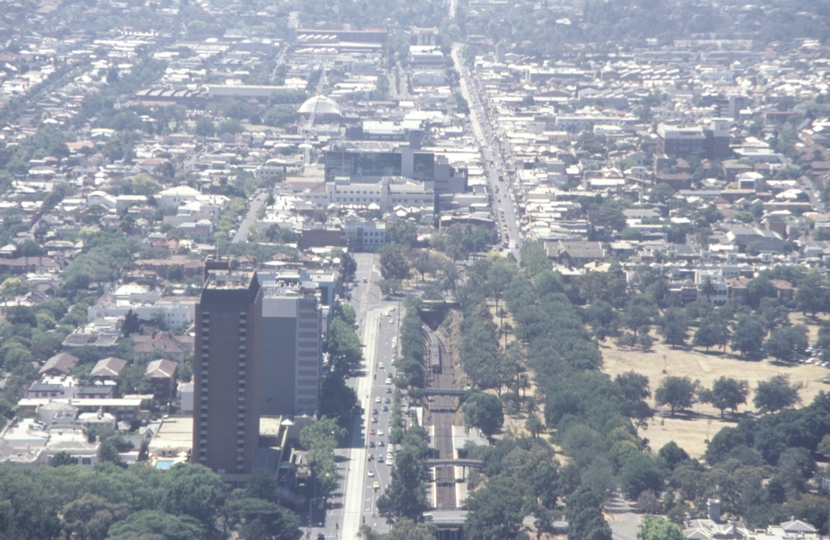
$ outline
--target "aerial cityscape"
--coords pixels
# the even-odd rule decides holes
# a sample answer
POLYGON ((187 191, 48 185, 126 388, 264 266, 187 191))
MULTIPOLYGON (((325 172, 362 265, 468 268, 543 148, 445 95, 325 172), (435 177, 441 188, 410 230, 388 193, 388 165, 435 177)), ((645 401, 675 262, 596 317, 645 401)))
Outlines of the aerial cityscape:
POLYGON ((817 540, 830 537, 830 0, 540 0, 378 0, 3 0, 0 4, 0 540, 817 540))

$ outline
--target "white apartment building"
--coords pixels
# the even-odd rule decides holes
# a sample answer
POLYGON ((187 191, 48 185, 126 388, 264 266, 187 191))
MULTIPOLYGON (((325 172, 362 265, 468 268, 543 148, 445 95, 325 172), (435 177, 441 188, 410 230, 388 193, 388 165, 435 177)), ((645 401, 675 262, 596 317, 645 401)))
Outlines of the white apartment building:
POLYGON ((424 182, 409 180, 399 177, 383 177, 379 183, 369 183, 353 182, 344 178, 336 178, 334 182, 325 183, 325 191, 319 190, 307 190, 301 194, 302 200, 321 208, 328 208, 330 205, 364 207, 385 212, 393 211, 396 207, 415 208, 434 213, 435 203, 434 190, 424 182))

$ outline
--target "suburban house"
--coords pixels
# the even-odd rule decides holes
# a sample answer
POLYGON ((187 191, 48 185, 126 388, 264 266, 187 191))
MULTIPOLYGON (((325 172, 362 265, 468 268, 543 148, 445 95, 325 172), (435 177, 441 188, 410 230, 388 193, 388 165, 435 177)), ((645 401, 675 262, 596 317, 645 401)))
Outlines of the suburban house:
POLYGON ((149 363, 146 370, 146 375, 150 380, 154 390, 154 395, 156 399, 163 403, 167 403, 175 394, 175 381, 178 364, 172 360, 160 359, 149 363))
POLYGON ((568 267, 583 266, 588 263, 602 261, 605 259, 606 253, 601 242, 579 241, 558 241, 554 242, 545 242, 545 249, 548 258, 568 267))
POLYGON ((707 504, 709 514, 707 519, 687 519, 684 523, 683 535, 690 540, 814 540, 820 540, 820 536, 816 528, 809 523, 799 520, 786 521, 776 525, 770 525, 764 529, 749 529, 742 522, 734 520, 726 520, 721 517, 721 501, 717 499, 710 499, 707 504))
POLYGON ((141 362, 152 360, 156 357, 161 356, 174 360, 181 366, 189 351, 184 343, 168 332, 157 332, 150 336, 132 336, 137 343, 133 351, 135 360, 141 362))
POLYGON ((48 359, 39 371, 39 376, 45 376, 43 375, 54 376, 69 375, 78 363, 80 359, 68 353, 63 352, 48 359))
POLYGON ((101 381, 115 381, 118 377, 123 369, 127 366, 128 362, 122 359, 114 357, 108 357, 97 362, 90 373, 90 378, 101 381))

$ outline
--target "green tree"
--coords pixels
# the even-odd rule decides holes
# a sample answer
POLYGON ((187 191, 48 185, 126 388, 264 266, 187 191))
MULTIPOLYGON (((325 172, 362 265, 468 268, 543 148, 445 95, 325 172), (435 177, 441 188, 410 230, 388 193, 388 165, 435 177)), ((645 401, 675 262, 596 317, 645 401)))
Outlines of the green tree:
POLYGON ((700 293, 705 297, 707 302, 711 302, 711 297, 717 293, 717 290, 714 284, 712 283, 711 278, 706 278, 700 287, 700 293))
POLYGON ((161 506, 165 511, 177 516, 188 516, 196 520, 206 531, 214 530, 217 511, 223 500, 222 494, 224 486, 219 476, 209 469, 201 465, 189 464, 178 464, 168 471, 169 476, 166 488, 160 502, 161 506))
POLYGON ((760 381, 756 388, 753 403, 757 409, 764 413, 772 413, 797 404, 800 400, 798 393, 801 388, 801 383, 796 383, 790 384, 788 375, 776 375, 765 381, 760 381))
POLYGON ((322 417, 313 423, 304 427, 300 433, 300 446, 307 450, 307 460, 311 469, 318 493, 327 494, 334 490, 337 484, 337 471, 334 459, 334 450, 339 442, 345 435, 345 430, 338 425, 336 419, 322 417))
POLYGON ((81 540, 104 540, 111 525, 128 515, 129 510, 126 504, 112 504, 103 498, 92 494, 87 493, 80 498, 69 503, 63 507, 61 515, 64 530, 67 536, 81 540))
POLYGON ((124 368, 118 376, 118 390, 121 395, 130 394, 149 394, 153 393, 153 387, 151 382, 146 374, 146 366, 132 365, 124 368))
POLYGON ((670 185, 663 183, 659 183, 650 190, 648 194, 650 201, 664 204, 674 197, 676 192, 670 185))
POLYGON ((280 104, 269 107, 263 116, 262 119, 263 124, 275 127, 282 127, 292 124, 296 120, 298 107, 288 104, 280 104))
POLYGON ((685 312, 683 308, 672 307, 667 309, 664 314, 661 321, 660 332, 666 342, 673 346, 683 345, 687 337, 688 323, 685 312))
POLYGON ((422 514, 430 508, 426 500, 424 466, 419 450, 411 445, 397 452, 391 475, 391 480, 387 489, 377 500, 377 507, 380 515, 386 518, 388 522, 392 523, 402 518, 406 518, 416 522, 422 520, 422 514))
POLYGON ((737 407, 742 404, 746 403, 749 390, 748 381, 721 376, 715 381, 711 390, 704 390, 699 393, 699 401, 711 404, 721 412, 721 418, 724 418, 724 411, 728 408, 732 410, 733 414, 737 412, 737 407))
POLYGON ((142 539, 165 540, 191 540, 195 538, 205 538, 205 528, 195 519, 187 515, 172 515, 164 512, 153 510, 145 510, 132 514, 124 520, 114 524, 109 528, 107 540, 131 540, 142 539))
POLYGON ((206 117, 202 116, 197 119, 195 126, 194 132, 197 136, 204 137, 211 137, 215 135, 216 131, 216 127, 213 122, 206 117))
POLYGON ((763 323, 756 316, 748 315, 744 315, 739 317, 734 331, 731 337, 730 346, 733 350, 739 351, 741 356, 754 356, 760 354, 762 350, 764 337, 767 333, 763 323))
POLYGON ((569 525, 568 536, 569 540, 580 540, 584 539, 597 540, 611 540, 612 536, 610 528, 604 518, 602 512, 602 505, 603 497, 586 486, 582 485, 568 497, 566 507, 566 519, 569 525))
POLYGON ((524 500, 519 479, 497 475, 489 480, 484 488, 478 489, 470 493, 466 503, 468 512, 465 525, 465 534, 472 540, 487 540, 496 539, 511 540, 519 537, 525 515, 523 511, 524 500))
POLYGON ((530 413, 527 418, 525 424, 525 429, 535 438, 537 437, 545 431, 545 425, 539 418, 536 414, 530 413))
POLYGON ((669 376, 662 380, 659 386, 655 392, 655 401, 658 406, 663 406, 668 405, 671 410, 672 417, 677 410, 685 410, 692 406, 695 402, 695 398, 697 383, 693 381, 688 377, 669 376))
POLYGON ((329 417, 337 418, 340 426, 347 427, 351 422, 353 409, 357 403, 357 396, 354 389, 346 385, 343 374, 333 372, 326 375, 322 385, 320 407, 320 414, 329 417))
POLYGON ((790 362, 794 360, 799 356, 804 354, 808 346, 807 330, 805 326, 800 325, 776 328, 772 331, 769 337, 763 346, 763 351, 766 355, 771 356, 782 362, 790 362))
POLYGON ((436 533, 436 529, 434 525, 426 523, 420 523, 405 517, 395 522, 389 532, 383 538, 383 540, 434 540, 436 533))
MULTIPOLYGON (((496 300, 496 308, 498 308, 499 301, 517 272, 515 262, 500 256, 491 257, 492 263, 488 270, 485 286, 488 296, 496 300)), ((552 279, 556 279, 554 275, 552 279)))
POLYGON ((826 281, 823 276, 816 268, 808 272, 799 282, 794 297, 797 308, 805 315, 809 312, 813 317, 818 312, 826 312, 830 303, 830 293, 828 289, 826 281))
POLYGON ((662 492, 663 484, 663 477, 659 466, 651 456, 640 452, 634 452, 627 455, 620 469, 619 478, 621 488, 628 498, 635 501, 643 492, 649 490, 656 493, 662 492))
POLYGON ((54 467, 58 467, 68 465, 78 465, 78 460, 67 452, 61 451, 56 454, 50 461, 50 465, 54 467))
POLYGON ((244 128, 242 124, 238 119, 232 118, 228 118, 219 123, 216 129, 218 134, 235 134, 244 131, 244 128))
POLYGON ((638 540, 685 540, 685 536, 681 528, 676 524, 662 517, 646 515, 643 519, 638 528, 637 537, 638 540))
POLYGON ((253 471, 249 477, 244 489, 244 492, 247 497, 262 499, 262 500, 274 502, 276 490, 278 486, 276 477, 266 469, 258 468, 253 471))
POLYGON ((326 343, 326 350, 328 354, 335 371, 341 373, 347 373, 349 369, 357 367, 363 359, 362 349, 360 340, 355 331, 355 327, 340 316, 336 316, 329 327, 326 343))
POLYGON ((656 312, 655 306, 651 304, 635 302, 632 301, 629 305, 624 314, 624 321, 627 327, 637 334, 642 329, 647 328, 651 325, 656 312))
POLYGON ((131 308, 125 316, 124 324, 123 322, 122 327, 122 336, 127 337, 134 333, 140 332, 141 328, 141 324, 137 314, 131 308))
POLYGON ((497 432, 503 424, 504 418, 501 401, 495 396, 481 392, 472 392, 467 398, 462 408, 467 426, 480 428, 483 433, 489 437, 497 432))
POLYGON ((645 400, 651 396, 648 377, 630 370, 629 372, 617 375, 614 381, 621 391, 622 401, 620 405, 620 411, 623 415, 636 421, 635 426, 646 419, 652 416, 652 412, 645 400))
POLYGON ((274 503, 257 498, 242 498, 231 501, 228 505, 228 511, 234 521, 242 523, 243 538, 247 539, 290 540, 298 540, 304 535, 300 529, 300 522, 298 516, 292 512, 274 503))
POLYGON ((670 441, 663 446, 658 452, 658 456, 664 460, 668 464, 671 469, 673 469, 680 463, 689 459, 689 455, 673 441, 670 441))
POLYGON ((396 244, 408 247, 413 247, 417 242, 417 228, 415 222, 407 219, 400 219, 386 224, 385 237, 387 243, 396 244))
POLYGON ((531 276, 535 275, 545 270, 551 269, 551 263, 547 256, 544 246, 539 242, 527 242, 522 245, 520 252, 521 256, 521 264, 528 271, 531 276))
POLYGON ((404 251, 400 246, 391 245, 385 247, 380 255, 381 272, 384 279, 395 279, 402 280, 409 276, 410 266, 404 251))
POLYGON ((725 347, 729 340, 730 335, 727 324, 716 315, 712 315, 705 318, 699 327, 695 332, 693 338, 692 345, 696 347, 704 347, 708 351, 710 347, 717 346, 721 346, 725 347))
POLYGON ((747 282, 747 302, 753 309, 757 309, 759 306, 762 298, 775 298, 777 295, 777 290, 774 284, 764 275, 761 275, 747 282))

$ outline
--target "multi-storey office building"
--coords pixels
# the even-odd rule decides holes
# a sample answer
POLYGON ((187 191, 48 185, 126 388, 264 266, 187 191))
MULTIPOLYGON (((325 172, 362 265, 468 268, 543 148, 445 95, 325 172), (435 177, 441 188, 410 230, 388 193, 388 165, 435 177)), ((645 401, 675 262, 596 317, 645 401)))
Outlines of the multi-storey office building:
POLYGON ((196 329, 194 361, 193 448, 192 461, 206 466, 220 474, 243 474, 251 472, 258 444, 259 434, 261 374, 262 290, 255 272, 233 270, 229 261, 208 261, 205 268, 204 283, 199 304, 196 308, 196 329))

